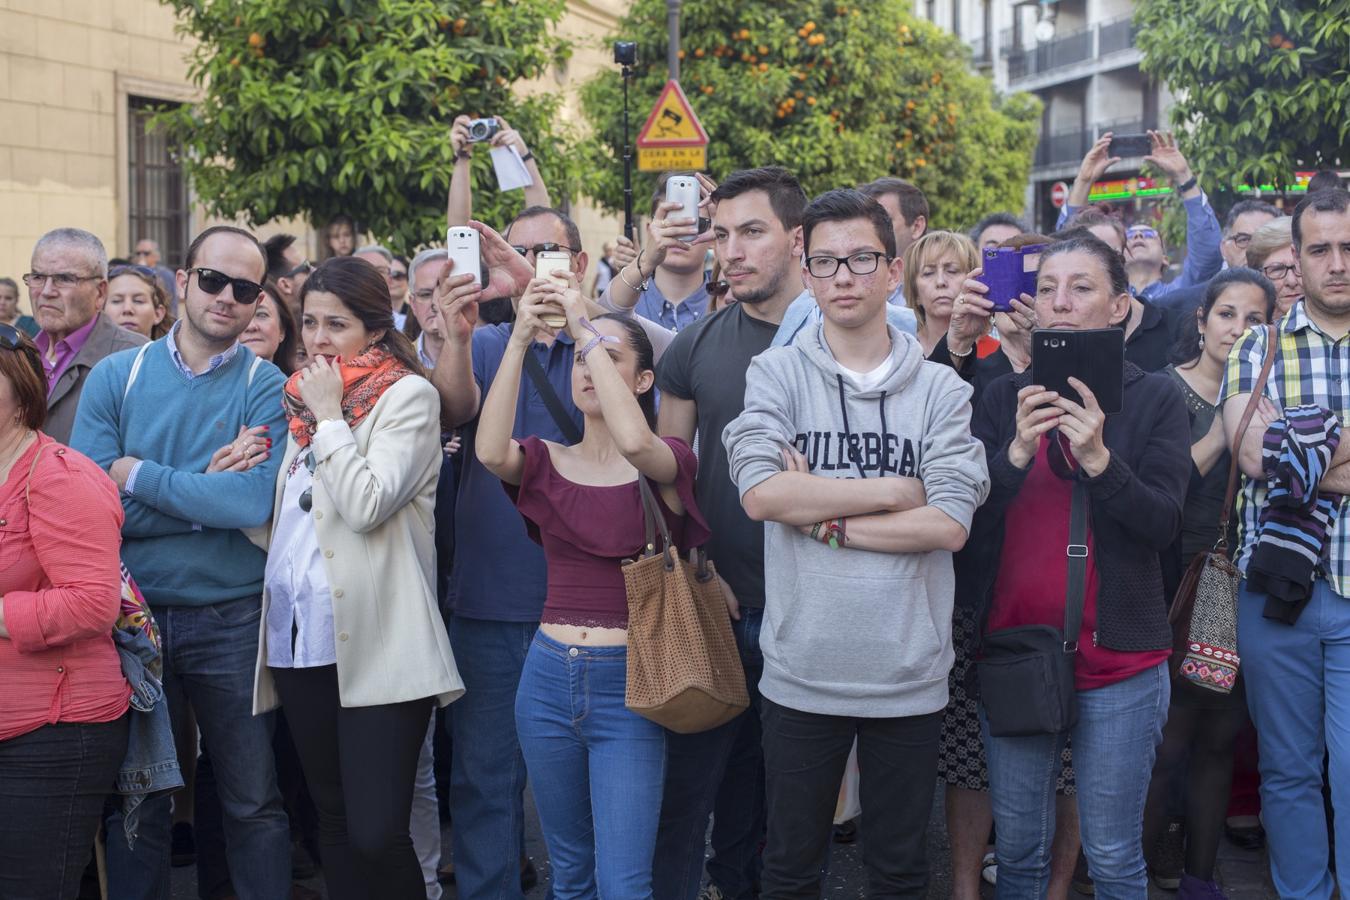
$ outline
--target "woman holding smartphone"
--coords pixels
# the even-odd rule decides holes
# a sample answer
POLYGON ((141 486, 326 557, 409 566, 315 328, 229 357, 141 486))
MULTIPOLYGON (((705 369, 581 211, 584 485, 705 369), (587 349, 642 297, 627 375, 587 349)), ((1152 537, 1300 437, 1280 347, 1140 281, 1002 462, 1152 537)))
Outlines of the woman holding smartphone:
POLYGON ((425 378, 411 342, 394 328, 387 283, 371 265, 355 257, 335 257, 321 264, 307 280, 301 295, 302 337, 312 363, 287 381, 283 398, 289 414, 289 436, 277 487, 264 589, 254 713, 283 706, 319 816, 319 841, 328 895, 336 900, 422 900, 427 888, 408 830, 416 770, 433 705, 446 705, 463 692, 436 598, 433 513, 441 456, 438 394, 425 378))
POLYGON ((645 478, 652 487, 680 550, 703 544, 709 533, 694 501, 695 455, 686 443, 654 434, 653 350, 641 327, 628 318, 608 315, 589 321, 574 277, 565 286, 546 279, 534 279, 521 299, 512 336, 479 418, 476 445, 478 457, 508 487, 533 537, 543 546, 548 566, 548 587, 541 625, 527 656, 516 699, 517 728, 552 864, 554 892, 561 897, 598 896, 641 900, 652 897, 652 864, 664 782, 665 730, 625 708, 627 600, 621 565, 641 554, 644 541, 643 510, 637 479, 645 478), (553 330, 544 322, 561 313, 577 345, 571 385, 572 400, 585 417, 583 438, 572 446, 512 437, 524 358, 537 332, 553 330))
MULTIPOLYGON (((984 554, 978 596, 987 615, 984 634, 1030 625, 1064 626, 1069 580, 1070 508, 1076 484, 1086 487, 1088 507, 1081 635, 1073 659, 1078 722, 1064 732, 1017 737, 993 736, 988 727, 988 697, 982 697, 982 716, 997 839, 997 897, 1045 897, 1050 876, 1050 837, 1055 819, 1054 789, 1064 743, 1071 737, 1082 843, 1099 898, 1144 897, 1147 883, 1141 840, 1144 798, 1167 709, 1170 681, 1166 663, 1172 643, 1158 558, 1179 532, 1189 467, 1190 430, 1182 397, 1170 379, 1123 362, 1123 411, 1107 417, 1087 384, 1075 377, 1068 382, 1080 397, 1062 396, 1035 383, 1033 369, 999 378, 986 389, 972 420, 972 434, 985 444, 992 485, 990 498, 978 512, 971 534, 984 554)), ((1110 247, 1090 236, 1053 243, 1041 255, 1033 307, 1039 326, 1073 331, 1108 328, 1122 317, 1131 299, 1122 260, 1110 247)))
MULTIPOLYGON (((1222 271, 1209 283, 1202 308, 1196 312, 1196 325, 1181 336, 1174 351, 1175 363, 1164 370, 1176 383, 1184 397, 1190 421, 1191 469, 1184 503, 1181 535, 1163 558, 1166 595, 1170 600, 1192 560, 1215 546, 1231 460, 1217 403, 1230 349, 1246 330, 1263 326, 1277 313, 1277 287, 1253 269, 1239 268, 1222 271)), ((1166 889, 1180 889, 1180 898, 1223 898, 1214 878, 1215 861, 1223 829, 1232 779, 1234 741, 1248 718, 1241 674, 1229 694, 1199 688, 1183 679, 1174 679, 1169 713, 1146 804, 1144 823, 1144 848, 1151 857, 1168 826, 1166 813, 1176 774, 1185 766, 1185 838, 1184 867, 1181 873, 1153 871, 1154 882, 1166 889)), ((1189 621, 1175 623, 1174 628, 1187 629, 1189 621)))

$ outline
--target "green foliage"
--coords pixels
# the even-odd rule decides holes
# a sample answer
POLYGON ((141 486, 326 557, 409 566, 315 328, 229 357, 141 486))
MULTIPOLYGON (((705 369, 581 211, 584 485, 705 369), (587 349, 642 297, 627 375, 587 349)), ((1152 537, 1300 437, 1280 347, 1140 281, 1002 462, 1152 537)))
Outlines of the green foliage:
POLYGON ((1204 185, 1217 192, 1243 185, 1273 185, 1277 190, 1293 182, 1293 171, 1345 163, 1350 132, 1350 1, 1330 0, 1141 0, 1135 13, 1145 70, 1162 80, 1177 99, 1171 113, 1182 149, 1204 185))
MULTIPOLYGON (((1022 209, 1040 103, 1028 94, 999 99, 988 80, 969 71, 969 52, 957 38, 912 15, 905 0, 744 0, 738 3, 686 0, 683 7, 681 84, 710 137, 707 166, 714 179, 738 168, 782 164, 798 175, 808 194, 893 174, 911 180, 928 194, 935 227, 966 228, 988 211, 1022 209)), ((622 206, 622 150, 621 79, 616 67, 589 82, 582 90, 583 111, 600 140, 580 147, 586 161, 585 190, 613 210, 622 206)), ((635 0, 616 37, 639 42, 640 63, 632 89, 633 140, 666 79, 665 0, 635 0)), ((643 210, 655 177, 646 175, 634 185, 638 210, 643 210)))
MULTIPOLYGON (((563 12, 564 0, 162 0, 177 11, 180 31, 198 41, 190 59, 190 76, 204 91, 202 103, 165 112, 158 119, 185 150, 185 164, 198 195, 213 212, 259 223, 278 217, 304 216, 319 225, 344 212, 394 249, 407 252, 444 234, 446 196, 454 157, 447 134, 456 115, 501 115, 534 147, 553 142, 554 96, 516 97, 510 89, 515 81, 536 77, 568 55, 568 46, 548 34, 563 12)), ((487 152, 478 152, 473 163, 476 212, 486 220, 502 221, 521 205, 521 192, 498 193, 487 152)), ((564 154, 538 156, 547 184, 564 191, 573 177, 564 154)))

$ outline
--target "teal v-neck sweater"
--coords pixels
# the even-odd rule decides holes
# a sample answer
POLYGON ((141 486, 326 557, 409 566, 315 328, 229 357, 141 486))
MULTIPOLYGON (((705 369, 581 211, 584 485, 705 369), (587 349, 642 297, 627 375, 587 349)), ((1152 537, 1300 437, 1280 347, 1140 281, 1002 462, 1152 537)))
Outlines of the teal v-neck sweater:
POLYGON ((175 363, 163 338, 149 345, 130 391, 126 387, 139 347, 120 352, 101 360, 89 374, 79 406, 70 444, 106 470, 121 456, 143 460, 130 494, 124 493, 123 561, 153 606, 203 606, 261 594, 266 555, 240 531, 269 521, 281 453, 275 450, 270 458, 247 472, 204 473, 214 452, 234 439, 242 426, 266 425, 277 446, 284 446, 286 422, 282 407, 283 375, 272 363, 261 362, 248 380, 256 356, 241 345, 232 358, 214 370, 189 379, 175 363))

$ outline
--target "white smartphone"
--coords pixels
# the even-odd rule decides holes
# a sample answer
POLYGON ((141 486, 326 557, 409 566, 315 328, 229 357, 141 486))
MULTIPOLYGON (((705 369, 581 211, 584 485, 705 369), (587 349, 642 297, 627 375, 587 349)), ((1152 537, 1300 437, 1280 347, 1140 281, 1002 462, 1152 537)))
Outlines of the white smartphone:
MULTIPOLYGON (((696 224, 699 217, 698 209, 700 197, 700 191, 697 179, 692 176, 677 175, 669 177, 666 183, 665 201, 681 204, 681 208, 667 213, 670 218, 686 217, 694 219, 696 224)), ((694 236, 681 237, 681 240, 692 241, 694 236)))
MULTIPOLYGON (((551 274, 556 270, 570 270, 571 257, 569 253, 562 251, 538 251, 535 255, 535 278, 540 279, 547 279, 566 287, 567 281, 564 277, 551 274)), ((560 313, 541 316, 541 320, 551 328, 564 328, 567 323, 565 315, 560 313)))
POLYGON ((475 229, 468 227, 450 227, 447 233, 447 249, 449 257, 453 264, 451 274, 456 276, 468 273, 473 274, 477 285, 483 288, 480 247, 480 235, 475 229))

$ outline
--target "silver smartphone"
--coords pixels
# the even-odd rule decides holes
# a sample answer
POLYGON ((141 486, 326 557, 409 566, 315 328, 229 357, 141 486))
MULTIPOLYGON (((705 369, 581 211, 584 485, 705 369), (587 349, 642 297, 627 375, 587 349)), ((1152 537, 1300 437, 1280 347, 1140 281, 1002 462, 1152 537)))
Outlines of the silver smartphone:
MULTIPOLYGON (((681 208, 667 213, 670 218, 684 217, 694 219, 696 228, 699 215, 698 209, 700 197, 699 183, 695 177, 691 176, 676 175, 669 178, 666 183, 665 194, 665 201, 680 204, 681 208)), ((692 241, 696 235, 683 236, 680 240, 692 241)))
MULTIPOLYGON (((567 285, 566 278, 551 274, 556 270, 570 270, 571 255, 564 251, 537 251, 535 255, 535 277, 552 281, 563 286, 567 285)), ((566 317, 560 311, 556 314, 544 315, 540 317, 545 324, 552 328, 564 328, 567 323, 566 317)))
POLYGON ((453 264, 451 273, 454 277, 466 273, 473 274, 477 285, 483 287, 480 247, 480 235, 475 229, 465 226, 449 228, 447 234, 447 248, 449 259, 453 264))

